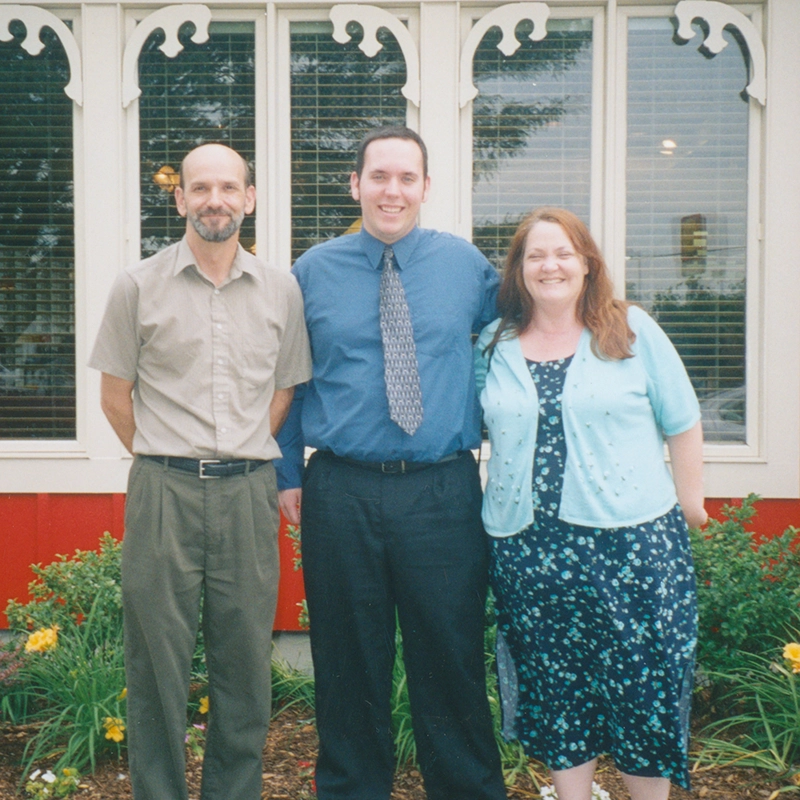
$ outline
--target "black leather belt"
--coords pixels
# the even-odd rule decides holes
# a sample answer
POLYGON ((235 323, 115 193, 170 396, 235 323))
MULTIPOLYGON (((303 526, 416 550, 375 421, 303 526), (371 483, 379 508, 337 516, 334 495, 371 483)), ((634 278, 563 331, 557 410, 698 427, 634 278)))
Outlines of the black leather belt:
POLYGON ((462 456, 466 451, 457 451, 442 458, 435 462, 422 462, 403 460, 377 461, 365 461, 339 456, 331 451, 320 451, 325 455, 345 464, 372 471, 395 475, 412 473, 426 469, 436 465, 455 460, 462 456))
POLYGON ((230 460, 208 459, 196 459, 177 457, 153 455, 144 455, 143 458, 157 462, 166 466, 186 472, 195 474, 199 479, 213 479, 244 474, 253 471, 269 462, 265 460, 230 460))

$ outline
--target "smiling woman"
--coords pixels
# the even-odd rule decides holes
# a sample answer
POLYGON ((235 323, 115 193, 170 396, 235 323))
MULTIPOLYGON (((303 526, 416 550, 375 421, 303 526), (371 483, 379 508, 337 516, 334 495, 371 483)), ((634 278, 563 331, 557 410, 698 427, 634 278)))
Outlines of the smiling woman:
POLYGON ((522 274, 526 289, 537 308, 537 316, 540 320, 545 315, 565 306, 574 309, 584 289, 584 280, 589 270, 584 257, 576 252, 571 240, 559 224, 542 220, 533 227, 527 237, 524 250, 522 274))

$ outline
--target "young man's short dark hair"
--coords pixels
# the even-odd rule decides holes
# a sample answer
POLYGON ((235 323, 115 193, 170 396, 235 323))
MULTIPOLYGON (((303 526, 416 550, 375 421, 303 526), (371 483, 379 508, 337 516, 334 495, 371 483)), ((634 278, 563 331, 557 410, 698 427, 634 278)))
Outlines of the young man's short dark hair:
POLYGON ((423 159, 423 178, 427 177, 428 171, 428 155, 426 146, 420 135, 415 131, 403 125, 377 127, 370 131, 364 136, 359 145, 356 156, 355 172, 360 179, 365 160, 365 153, 368 145, 377 140, 394 138, 411 140, 417 143, 422 153, 423 159))

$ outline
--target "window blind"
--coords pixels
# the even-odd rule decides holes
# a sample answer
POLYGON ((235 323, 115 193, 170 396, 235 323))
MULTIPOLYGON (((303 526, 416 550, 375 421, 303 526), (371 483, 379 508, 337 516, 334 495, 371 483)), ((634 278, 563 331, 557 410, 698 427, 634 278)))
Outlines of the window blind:
POLYGON ((329 22, 314 23, 293 23, 291 29, 292 200, 292 261, 314 244, 345 233, 360 220, 360 209, 350 196, 349 177, 354 168, 356 148, 363 135, 377 125, 405 124, 407 101, 400 92, 406 80, 405 62, 401 51, 393 35, 384 29, 379 29, 378 38, 383 47, 374 58, 368 58, 358 49, 361 27, 351 23, 348 29, 354 38, 342 46, 332 38, 333 27, 329 22))
POLYGON ((590 191, 591 97, 592 67, 592 20, 574 20, 549 20, 546 39, 536 42, 530 41, 531 24, 528 20, 517 25, 517 38, 522 44, 513 56, 506 57, 496 48, 502 34, 498 28, 489 29, 475 52, 472 78, 479 91, 473 105, 473 242, 500 268, 511 239, 523 215, 540 205, 567 207, 588 222, 590 191))
POLYGON ((707 441, 745 441, 745 325, 748 140, 748 103, 740 95, 747 81, 747 66, 740 47, 726 30, 729 46, 713 58, 704 57, 693 45, 679 45, 674 38, 676 23, 668 19, 631 19, 628 26, 627 256, 626 277, 628 298, 640 302, 662 325, 680 353, 700 399, 707 441))
POLYGON ((0 439, 70 439, 76 436, 75 397, 73 141, 72 129, 72 102, 62 91, 69 80, 69 68, 61 42, 48 27, 39 34, 46 47, 34 58, 19 46, 27 31, 21 23, 11 22, 12 41, 0 44, 0 175, 3 181, 0 196, 0 439))
MULTIPOLYGON (((186 221, 177 213, 172 192, 183 157, 195 146, 209 142, 220 142, 233 148, 252 164, 255 153, 255 46, 253 25, 246 23, 211 23, 206 43, 196 44, 189 38, 194 29, 193 25, 183 26, 178 37, 185 48, 174 58, 167 58, 158 48, 163 41, 163 32, 157 31, 146 41, 139 58, 140 99, 141 255, 146 257, 179 240, 185 231, 186 221)), ((239 239, 245 248, 255 250, 254 218, 245 216, 239 239)))

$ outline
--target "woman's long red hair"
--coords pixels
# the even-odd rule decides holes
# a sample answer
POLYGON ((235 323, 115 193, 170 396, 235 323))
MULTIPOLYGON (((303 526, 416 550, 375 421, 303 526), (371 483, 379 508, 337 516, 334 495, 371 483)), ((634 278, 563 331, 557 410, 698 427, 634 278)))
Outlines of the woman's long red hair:
POLYGON ((596 356, 609 360, 617 360, 632 357, 631 345, 635 340, 635 335, 628 325, 627 314, 628 302, 613 298, 613 286, 605 261, 587 227, 575 214, 564 209, 552 207, 543 207, 534 210, 521 222, 511 242, 506 260, 504 274, 498 297, 498 307, 501 317, 497 331, 486 349, 489 353, 501 338, 517 336, 527 329, 536 316, 535 304, 524 283, 523 270, 524 254, 529 233, 537 223, 543 221, 558 224, 564 231, 578 254, 583 257, 588 268, 581 293, 577 302, 577 317, 592 333, 591 346, 596 356))

